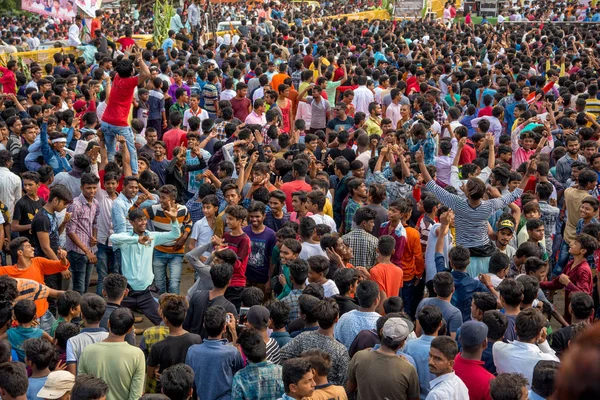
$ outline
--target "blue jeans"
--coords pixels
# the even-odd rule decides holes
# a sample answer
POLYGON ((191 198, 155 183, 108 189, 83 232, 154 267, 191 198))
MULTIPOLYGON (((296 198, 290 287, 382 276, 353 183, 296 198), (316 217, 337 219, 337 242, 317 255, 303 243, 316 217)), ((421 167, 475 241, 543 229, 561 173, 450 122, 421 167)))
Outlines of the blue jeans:
POLYGON ((50 311, 51 310, 47 310, 46 313, 39 318, 39 328, 50 334, 51 329, 55 321, 55 317, 54 316, 50 311))
POLYGON ((111 273, 115 273, 120 274, 120 257, 117 257, 115 252, 112 247, 104 244, 98 243, 97 247, 98 249, 96 254, 98 261, 96 265, 97 272, 98 276, 97 294, 102 297, 103 281, 106 276, 111 273))
POLYGON ((560 275, 568 262, 570 258, 569 249, 570 248, 567 242, 563 239, 561 243, 559 252, 558 259, 552 270, 552 276, 555 277, 560 275))
POLYGON ((70 263, 70 270, 72 274, 73 290, 78 292, 83 295, 88 290, 92 269, 94 265, 90 263, 88 257, 74 251, 69 251, 67 257, 70 263))
POLYGON ((127 146, 130 154, 130 163, 133 175, 138 174, 137 155, 137 151, 135 147, 133 132, 129 126, 121 127, 116 126, 102 122, 101 129, 104 136, 108 154, 108 161, 114 161, 114 157, 116 152, 116 136, 120 135, 125 137, 127 146))
POLYGON ((167 279, 168 281, 168 292, 170 293, 179 294, 183 262, 183 254, 171 254, 162 252, 155 249, 153 256, 153 268, 155 284, 158 289, 160 294, 165 293, 167 288, 167 279), (167 269, 170 275, 167 278, 167 269))
POLYGON ((415 319, 416 310, 418 305, 422 299, 424 290, 424 284, 422 280, 414 279, 410 281, 405 281, 401 290, 400 295, 403 300, 404 304, 404 310, 411 318, 415 319))

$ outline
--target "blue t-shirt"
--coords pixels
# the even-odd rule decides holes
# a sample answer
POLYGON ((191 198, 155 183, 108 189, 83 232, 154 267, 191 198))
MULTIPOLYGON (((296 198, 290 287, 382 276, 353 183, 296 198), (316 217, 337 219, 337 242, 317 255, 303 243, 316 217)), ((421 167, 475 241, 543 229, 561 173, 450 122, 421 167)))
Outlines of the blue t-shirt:
POLYGON ((43 400, 37 396, 37 395, 44 385, 48 377, 47 376, 45 377, 36 378, 30 377, 29 380, 29 384, 26 395, 27 395, 27 400, 43 400))
POLYGON ((436 306, 440 309, 447 328, 448 334, 456 332, 462 324, 463 320, 462 315, 460 310, 451 304, 446 301, 436 298, 424 298, 419 304, 416 311, 417 316, 422 307, 428 305, 432 305, 436 306))

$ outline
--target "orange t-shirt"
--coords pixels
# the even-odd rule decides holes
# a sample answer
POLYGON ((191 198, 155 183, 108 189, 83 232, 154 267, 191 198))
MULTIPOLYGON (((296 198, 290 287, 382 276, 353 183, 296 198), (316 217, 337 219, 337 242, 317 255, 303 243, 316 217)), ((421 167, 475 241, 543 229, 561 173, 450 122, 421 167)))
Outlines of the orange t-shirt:
POLYGON ((378 263, 372 268, 370 270, 371 279, 377 283, 381 289, 386 293, 387 297, 398 296, 403 285, 403 272, 401 268, 391 263, 378 263))
MULTIPOLYGON (((16 266, 18 265, 0 267, 0 275, 7 275, 15 278, 28 279, 33 280, 41 284, 44 284, 44 275, 50 275, 62 272, 69 268, 69 264, 67 261, 67 265, 63 265, 61 261, 57 260, 56 261, 47 259, 42 257, 36 257, 31 260, 31 265, 26 269, 21 269, 16 266)), ((38 318, 44 315, 49 306, 46 298, 42 298, 34 301, 36 305, 36 313, 38 318)))

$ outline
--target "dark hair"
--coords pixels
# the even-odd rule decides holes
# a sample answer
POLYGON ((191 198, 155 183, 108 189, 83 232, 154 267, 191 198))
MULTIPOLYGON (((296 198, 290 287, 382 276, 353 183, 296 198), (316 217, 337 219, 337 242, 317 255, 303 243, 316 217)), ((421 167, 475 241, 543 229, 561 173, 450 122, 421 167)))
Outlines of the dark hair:
POLYGON ((356 292, 356 297, 360 306, 364 308, 368 308, 372 307, 379 298, 379 285, 374 281, 366 280, 359 283, 356 292))
POLYGON ((283 364, 282 369, 282 376, 284 387, 285 393, 290 393, 290 384, 297 384, 307 373, 311 372, 312 365, 307 359, 303 358, 294 358, 286 360, 283 364))
POLYGON ((38 172, 34 171, 27 171, 21 174, 21 178, 23 181, 26 180, 34 181, 36 184, 40 183, 40 175, 38 172))
POLYGON ((182 363, 181 363, 170 366, 163 371, 160 378, 160 382, 162 389, 162 393, 166 395, 171 400, 187 400, 189 397, 193 387, 194 381, 194 372, 190 366, 182 363))
POLYGON ((11 277, 7 275, 0 275, 0 301, 4 302, 8 302, 13 303, 19 295, 19 293, 16 279, 11 277))
POLYGON ((501 340, 504 336, 505 333, 508 326, 508 320, 506 316, 499 311, 495 310, 484 311, 483 319, 482 321, 488 328, 488 339, 495 341, 501 340))
POLYGON ((529 385, 528 381, 523 375, 516 373, 502 373, 490 381, 490 395, 493 400, 518 400, 522 398, 522 392, 523 388, 529 385))
POLYGON ((26 368, 24 364, 16 362, 10 362, 0 365, 0 388, 7 392, 11 397, 15 398, 20 396, 24 396, 27 392, 28 386, 29 385, 26 368))
POLYGON ((238 342, 248 360, 253 363, 257 363, 262 361, 266 359, 267 354, 266 345, 262 337, 262 334, 257 330, 253 328, 246 328, 239 334, 238 342))
POLYGON ((448 361, 454 360, 458 352, 458 346, 455 340, 454 340, 448 336, 438 336, 433 339, 431 343, 431 347, 441 352, 448 361))
POLYGON ((28 339, 23 342, 22 347, 26 357, 39 371, 49 367, 52 363, 58 359, 58 355, 53 344, 42 338, 31 338, 33 339, 28 339))
POLYGON ((90 374, 78 374, 75 380, 75 383, 71 391, 71 398, 74 400, 98 400, 101 398, 106 396, 109 390, 109 386, 101 379, 90 374))
POLYGON ((484 313, 490 310, 497 310, 497 302, 496 297, 492 294, 488 292, 474 292, 472 298, 473 302, 478 309, 484 313))
POLYGON ((185 296, 176 295, 172 295, 167 297, 162 301, 160 306, 162 315, 169 323, 176 327, 180 327, 183 323, 188 309, 188 302, 185 296))
POLYGON ((321 329, 328 329, 332 327, 335 323, 339 315, 339 306, 336 301, 332 298, 326 298, 319 301, 312 309, 312 313, 316 319, 321 329))
POLYGON ((221 289, 226 287, 230 282, 233 275, 233 267, 229 264, 222 263, 224 264, 218 264, 212 265, 209 272, 215 288, 221 289))
POLYGON ((331 357, 328 353, 322 350, 318 349, 310 349, 302 352, 300 356, 310 362, 312 368, 315 372, 317 376, 321 376, 324 377, 328 375, 332 365, 331 357))
POLYGON ((30 323, 35 319, 36 315, 36 308, 35 303, 31 300, 23 299, 16 302, 13 308, 13 312, 16 319, 18 323, 23 324, 30 323))
POLYGON ((588 256, 594 253, 594 252, 598 247, 598 241, 593 237, 587 234, 583 233, 580 234, 579 234, 575 237, 574 241, 576 241, 580 244, 581 248, 585 250, 586 252, 586 256, 588 256))
POLYGON ((265 296, 263 291, 256 287, 247 287, 242 290, 241 297, 242 305, 245 307, 251 307, 255 305, 262 305, 265 296))
POLYGON ((570 295, 570 305, 572 309, 574 317, 580 320, 584 320, 590 317, 594 309, 594 304, 593 300, 591 296, 584 292, 575 292, 570 295))
POLYGON ((71 192, 66 186, 61 184, 57 184, 51 188, 49 195, 48 202, 52 202, 54 199, 58 199, 59 201, 63 201, 67 204, 72 203, 73 199, 71 192))
POLYGON ((451 274, 452 273, 446 272, 438 272, 433 278, 433 285, 435 293, 440 297, 445 298, 451 296, 454 291, 454 279, 451 274))
POLYGON ((339 268, 335 273, 333 279, 341 295, 347 294, 350 290, 351 286, 358 282, 360 275, 359 277, 358 271, 352 268, 339 268))
POLYGON ((375 211, 369 208, 365 207, 360 207, 356 212, 353 219, 357 226, 359 226, 364 222, 365 222, 376 219, 377 215, 375 211))
POLYGON ((309 269, 319 274, 323 274, 323 276, 327 276, 329 269, 330 263, 329 258, 319 255, 309 257, 307 261, 309 266, 309 269))
POLYGON ((107 300, 116 300, 120 298, 124 293, 127 288, 127 278, 120 274, 115 273, 111 273, 106 276, 103 281, 103 289, 106 293, 107 300))
POLYGON ((468 249, 460 245, 457 245, 451 249, 448 253, 448 257, 453 267, 459 270, 464 270, 469 265, 470 261, 470 253, 468 249))
POLYGON ((560 362, 549 360, 540 360, 534 367, 531 386, 531 390, 535 393, 544 398, 549 398, 554 392, 554 383, 560 366, 560 362))
POLYGON ((87 293, 82 296, 81 305, 82 314, 86 322, 93 324, 100 322, 105 312, 106 308, 106 304, 105 300, 101 297, 95 294, 87 293))
POLYGON ((534 339, 539 335, 541 330, 544 326, 546 321, 542 313, 537 309, 531 307, 520 312, 516 318, 515 327, 516 333, 519 341, 528 342, 534 339))
POLYGON ((15 263, 18 259, 18 251, 22 251, 25 243, 29 243, 30 241, 27 237, 23 236, 12 239, 9 245, 12 261, 13 259, 15 263))
POLYGON ((300 259, 296 259, 290 261, 287 265, 289 269, 290 275, 293 281, 297 284, 302 284, 306 281, 308 274, 309 267, 309 263, 305 260, 300 259))
POLYGON ((514 307, 518 307, 521 303, 523 299, 523 295, 524 289, 522 284, 514 279, 510 278, 506 278, 499 284, 497 290, 504 302, 510 306, 514 307))
POLYGON ((425 335, 431 335, 437 331, 443 319, 441 310, 437 306, 431 305, 425 305, 418 313, 417 318, 422 330, 425 335))
POLYGON ((61 349, 66 350, 67 340, 79 334, 80 332, 79 326, 73 323, 62 322, 58 325, 55 331, 55 337, 57 346, 61 349))
POLYGON ((68 316, 72 308, 74 308, 81 304, 82 298, 81 294, 78 292, 69 290, 62 293, 57 300, 56 304, 57 310, 59 315, 64 317, 68 316))
POLYGON ((507 255, 499 251, 495 251, 492 255, 489 262, 488 269, 489 273, 497 274, 505 270, 510 267, 510 263, 511 261, 507 255))
POLYGON ((521 283, 524 289, 523 294, 522 303, 527 305, 532 303, 537 297, 539 288, 540 288, 538 280, 534 277, 529 275, 521 275, 516 280, 521 283))
POLYGON ((386 299, 383 304, 383 308, 386 316, 387 314, 394 313, 403 312, 404 308, 404 303, 402 298, 398 296, 391 296, 386 299))
POLYGON ((224 307, 219 305, 215 305, 208 308, 204 315, 204 319, 203 323, 209 337, 215 337, 221 334, 226 323, 227 312, 224 307))
POLYGON ((270 313, 270 317, 273 323, 275 329, 280 329, 284 328, 288 325, 290 321, 291 309, 289 305, 285 302, 281 301, 274 301, 267 307, 270 313))
MULTIPOLYGON (((316 306, 322 298, 317 297, 311 294, 304 293, 303 290, 303 294, 299 296, 298 301, 300 311, 300 315, 304 315, 306 323, 313 323, 317 322, 317 318, 314 314, 314 310, 316 306)), ((318 285, 321 289, 322 291, 322 286, 318 285)), ((307 288, 312 286, 309 285, 307 288)))
POLYGON ((134 323, 134 316, 132 312, 129 308, 121 307, 114 310, 110 315, 109 320, 109 324, 110 332, 117 336, 123 336, 127 334, 132 328, 134 323))
POLYGON ((390 257, 394 252, 396 244, 396 241, 392 236, 388 235, 384 235, 379 238, 379 239, 377 248, 380 254, 385 257, 390 257))

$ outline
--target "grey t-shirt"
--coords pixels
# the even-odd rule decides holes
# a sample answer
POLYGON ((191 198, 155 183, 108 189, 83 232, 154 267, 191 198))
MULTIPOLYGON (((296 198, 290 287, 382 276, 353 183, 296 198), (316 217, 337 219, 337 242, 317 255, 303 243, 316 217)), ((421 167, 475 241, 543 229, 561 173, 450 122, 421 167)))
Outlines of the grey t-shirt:
POLYGON ((432 305, 436 306, 441 310, 443 318, 446 324, 447 330, 450 333, 455 333, 459 329, 462 324, 462 315, 459 309, 448 302, 437 298, 425 298, 418 305, 416 313, 418 314, 421 308, 427 305, 432 305))
POLYGON ((388 221, 388 212, 384 207, 379 204, 370 204, 366 206, 366 207, 371 209, 376 212, 376 215, 374 227, 371 233, 374 237, 379 237, 379 232, 381 224, 388 221))
POLYGON ((330 111, 331 107, 328 101, 322 98, 320 102, 314 101, 313 97, 307 97, 307 101, 311 104, 311 116, 310 129, 321 129, 325 130, 327 123, 327 115, 330 111))

